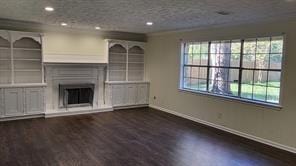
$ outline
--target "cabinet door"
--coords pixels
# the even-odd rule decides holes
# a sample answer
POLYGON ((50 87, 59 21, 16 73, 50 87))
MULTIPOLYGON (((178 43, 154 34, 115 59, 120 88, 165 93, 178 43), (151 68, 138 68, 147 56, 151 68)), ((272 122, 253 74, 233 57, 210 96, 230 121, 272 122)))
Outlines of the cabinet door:
POLYGON ((43 88, 26 88, 25 91, 25 112, 28 114, 42 113, 44 112, 43 99, 44 101, 43 94, 43 88))
POLYGON ((125 103, 126 99, 125 101, 126 96, 125 85, 112 85, 112 105, 115 106, 120 106, 125 105, 125 103))
POLYGON ((125 85, 127 86, 126 88, 127 92, 126 94, 127 100, 126 105, 134 105, 136 104, 137 92, 137 85, 135 84, 129 84, 125 85))
POLYGON ((4 96, 3 92, 4 94, 3 89, 0 89, 0 115, 1 117, 4 113, 4 99, 3 94, 4 96))
POLYGON ((148 92, 148 85, 146 84, 140 84, 138 85, 137 96, 137 104, 148 104, 148 95, 149 97, 148 92))
POLYGON ((24 114, 23 105, 23 89, 19 88, 9 88, 4 90, 4 114, 7 116, 23 115, 24 114))

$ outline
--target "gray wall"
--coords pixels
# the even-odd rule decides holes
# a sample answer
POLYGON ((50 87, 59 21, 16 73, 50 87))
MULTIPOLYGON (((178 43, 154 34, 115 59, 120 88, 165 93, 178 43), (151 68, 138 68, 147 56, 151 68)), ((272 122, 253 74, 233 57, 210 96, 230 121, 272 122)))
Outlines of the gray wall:
POLYGON ((296 148, 296 105, 295 101, 296 93, 296 79, 295 75, 296 67, 296 32, 295 34, 296 24, 295 20, 288 22, 280 22, 251 25, 246 25, 231 27, 215 28, 203 30, 199 30, 159 33, 157 34, 150 34, 148 37, 148 43, 146 51, 147 57, 146 61, 147 77, 151 82, 150 93, 150 104, 154 106, 165 108, 183 114, 222 126, 244 133, 275 142, 289 147, 296 148), (282 103, 283 109, 279 110, 238 101, 219 98, 185 92, 178 90, 179 76, 181 40, 192 40, 205 41, 212 40, 246 38, 284 33, 286 34, 286 51, 284 64, 283 88, 283 99, 282 103), (155 95, 156 99, 153 98, 155 95))

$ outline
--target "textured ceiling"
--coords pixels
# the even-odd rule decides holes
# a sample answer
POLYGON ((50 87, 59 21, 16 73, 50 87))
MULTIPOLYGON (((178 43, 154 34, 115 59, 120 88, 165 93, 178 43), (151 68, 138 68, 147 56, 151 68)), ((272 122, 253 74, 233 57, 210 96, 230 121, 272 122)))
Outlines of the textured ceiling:
POLYGON ((59 26, 62 21, 68 23, 70 27, 82 29, 94 29, 95 26, 100 26, 103 30, 114 31, 134 32, 139 33, 147 33, 181 29, 190 28, 196 28, 217 25, 248 23, 286 19, 296 19, 296 4, 295 0, 0 0, 0 18, 7 19, 33 22, 42 24, 59 26), (51 13, 43 11, 45 6, 51 6, 55 8, 55 11, 51 13), (225 16, 217 14, 218 11, 226 11, 232 14, 225 16), (149 27, 144 24, 148 21, 153 21, 154 25, 149 27))

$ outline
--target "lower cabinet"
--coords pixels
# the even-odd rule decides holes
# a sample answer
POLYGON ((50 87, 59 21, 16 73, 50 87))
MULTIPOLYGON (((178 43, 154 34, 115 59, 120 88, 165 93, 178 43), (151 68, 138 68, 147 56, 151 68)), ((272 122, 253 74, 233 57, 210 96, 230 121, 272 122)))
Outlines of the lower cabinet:
POLYGON ((0 117, 3 116, 4 112, 4 97, 2 96, 4 96, 3 92, 4 94, 3 89, 0 89, 0 117))
POLYGON ((149 102, 149 94, 148 96, 149 91, 148 91, 149 89, 148 84, 139 84, 138 87, 137 93, 136 104, 148 104, 149 102))
POLYGON ((28 115, 39 114, 44 113, 44 90, 45 89, 37 87, 39 88, 4 88, 0 89, 0 117, 4 117, 23 116, 28 115))
POLYGON ((39 113, 43 113, 44 111, 44 100, 43 95, 44 97, 43 89, 41 88, 26 88, 25 91, 25 113, 30 114, 39 113))
POLYGON ((125 94, 125 85, 111 85, 110 87, 111 93, 111 97, 112 105, 115 106, 120 106, 124 104, 125 102, 126 104, 126 96, 122 94, 125 94))
POLYGON ((134 105, 138 103, 136 102, 138 97, 137 94, 138 86, 135 84, 127 84, 125 90, 126 90, 125 95, 126 95, 126 99, 127 99, 125 104, 128 105, 134 105))
POLYGON ((110 86, 107 87, 109 88, 112 105, 114 107, 137 106, 138 105, 148 105, 149 101, 148 102, 149 96, 149 84, 148 82, 144 82, 142 83, 106 83, 110 86))
POLYGON ((4 89, 4 116, 13 116, 22 115, 24 114, 23 101, 23 89, 21 88, 7 88, 9 89, 4 89))

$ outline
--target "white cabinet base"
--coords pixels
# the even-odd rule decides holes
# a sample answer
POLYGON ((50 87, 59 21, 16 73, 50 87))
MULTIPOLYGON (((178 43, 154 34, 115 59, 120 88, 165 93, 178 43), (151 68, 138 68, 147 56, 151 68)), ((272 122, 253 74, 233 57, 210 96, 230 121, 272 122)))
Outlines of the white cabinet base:
POLYGON ((10 88, 0 88, 0 121, 14 120, 19 119, 23 119, 35 117, 40 117, 44 116, 44 87, 29 87, 31 88, 23 87, 12 87, 10 88))
POLYGON ((0 121, 4 121, 24 119, 43 117, 47 118, 49 117, 66 116, 71 115, 86 114, 102 112, 131 108, 146 107, 148 106, 149 92, 149 82, 118 82, 114 83, 106 82, 105 90, 106 103, 111 103, 104 106, 99 107, 71 108, 71 110, 53 110, 55 109, 45 111, 45 105, 48 99, 46 99, 44 89, 45 91, 45 86, 18 87, 0 87, 0 121))
POLYGON ((137 107, 144 107, 148 106, 149 102, 148 100, 149 98, 149 82, 106 82, 107 94, 107 96, 109 96, 111 102, 114 109, 132 108, 137 107))
POLYGON ((16 116, 23 115, 24 113, 24 105, 23 101, 24 101, 23 93, 23 89, 21 88, 7 88, 9 89, 4 89, 4 116, 16 116))
POLYGON ((25 101, 24 103, 25 109, 24 109, 26 114, 34 114, 43 113, 44 107, 44 96, 43 98, 44 90, 41 88, 26 88, 24 89, 25 95, 25 101))

